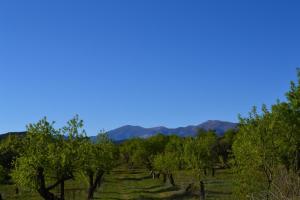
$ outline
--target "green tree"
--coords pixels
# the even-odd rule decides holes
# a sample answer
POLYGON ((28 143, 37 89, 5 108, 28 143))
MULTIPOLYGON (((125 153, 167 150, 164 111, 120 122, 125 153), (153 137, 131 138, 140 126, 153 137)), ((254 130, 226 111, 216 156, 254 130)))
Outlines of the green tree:
MULTIPOLYGON (((298 174, 299 178, 300 160, 300 72, 298 69, 298 83, 291 82, 290 91, 286 93, 287 98, 287 102, 276 102, 269 111, 264 104, 260 113, 254 108, 247 118, 240 118, 240 127, 233 146, 234 160, 234 169, 236 173, 236 179, 237 183, 236 194, 240 199, 246 199, 248 195, 252 195, 263 192, 266 199, 270 199, 275 190, 280 190, 281 183, 275 183, 280 174, 298 174)), ((284 194, 283 190, 279 193, 284 194)), ((290 198, 288 195, 284 198, 290 198)))
POLYGON ((80 146, 81 168, 81 172, 88 180, 89 187, 87 199, 93 199, 94 194, 96 189, 100 187, 102 179, 104 173, 108 173, 116 164, 117 157, 116 147, 106 134, 100 133, 98 135, 96 143, 91 143, 90 140, 85 140, 80 146))
POLYGON ((168 178, 170 182, 173 186, 175 186, 175 182, 173 176, 173 172, 178 169, 180 161, 180 159, 176 153, 172 152, 164 152, 164 153, 156 155, 154 158, 154 162, 153 164, 155 169, 159 171, 163 176, 163 181, 166 182, 166 178, 168 178))
POLYGON ((15 168, 12 174, 13 178, 18 185, 37 191, 45 200, 64 200, 64 182, 73 178, 77 168, 79 160, 77 148, 80 140, 85 137, 85 131, 82 129, 83 123, 77 116, 68 122, 68 125, 62 129, 57 130, 53 126, 54 123, 49 123, 46 118, 41 120, 35 124, 29 124, 27 127, 27 134, 25 140, 25 144, 26 148, 16 160, 15 164, 15 168), (61 189, 61 193, 60 198, 50 191, 60 185, 61 189), (69 134, 65 137, 63 133, 69 134))
POLYGON ((223 136, 219 137, 218 136, 217 142, 214 148, 214 151, 217 157, 217 161, 220 167, 223 168, 229 168, 230 166, 230 159, 232 156, 232 146, 235 139, 236 133, 237 135, 237 130, 235 129, 230 129, 225 132, 223 136))
POLYGON ((7 179, 7 173, 3 166, 1 164, 0 166, 0 184, 5 183, 5 182, 7 179))
POLYGON ((24 148, 23 139, 24 138, 19 136, 13 135, 9 135, 9 136, 5 138, 0 141, 0 165, 2 168, 2 177, 1 175, 2 182, 4 182, 6 183, 10 181, 10 173, 13 168, 13 164, 24 148))
POLYGON ((203 132, 200 134, 195 138, 189 138, 185 141, 184 146, 184 159, 188 167, 188 168, 192 169, 193 172, 200 182, 200 195, 201 199, 205 199, 204 182, 203 180, 206 175, 206 170, 208 169, 212 169, 214 168, 215 160, 215 155, 213 149, 216 143, 217 139, 217 138, 216 134, 212 131, 207 131, 209 132, 203 132))

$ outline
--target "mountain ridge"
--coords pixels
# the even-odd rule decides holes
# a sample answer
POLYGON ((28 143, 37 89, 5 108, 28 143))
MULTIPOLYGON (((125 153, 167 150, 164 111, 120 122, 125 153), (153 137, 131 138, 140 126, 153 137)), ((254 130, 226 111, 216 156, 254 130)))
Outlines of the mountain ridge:
MULTIPOLYGON (((166 135, 175 134, 182 137, 191 136, 195 136, 197 132, 198 129, 210 130, 214 130, 219 135, 223 135, 227 130, 236 128, 238 124, 236 123, 218 120, 209 120, 207 121, 197 125, 190 125, 181 127, 173 128, 168 128, 164 126, 160 126, 148 128, 145 128, 141 126, 126 125, 109 131, 107 132, 111 139, 115 140, 116 141, 124 140, 136 137, 143 138, 151 137, 152 136, 158 133, 161 133, 166 135)), ((94 140, 96 138, 90 137, 94 140)))
MULTIPOLYGON (((117 141, 121 141, 136 137, 143 138, 147 138, 159 133, 166 135, 170 135, 173 134, 177 135, 181 137, 194 136, 196 135, 198 129, 210 130, 214 130, 220 136, 224 134, 228 130, 237 128, 238 123, 228 122, 229 121, 213 120, 208 120, 208 121, 201 123, 197 125, 193 125, 183 126, 175 128, 170 128, 163 126, 159 126, 155 127, 145 128, 141 126, 133 125, 125 125, 115 129, 108 131, 107 133, 112 140, 117 141)), ((9 133, 0 134, 0 140, 10 135, 21 135, 21 136, 26 134, 26 132, 7 132, 9 133)), ((90 136, 91 140, 94 141, 96 140, 97 136, 90 136)))

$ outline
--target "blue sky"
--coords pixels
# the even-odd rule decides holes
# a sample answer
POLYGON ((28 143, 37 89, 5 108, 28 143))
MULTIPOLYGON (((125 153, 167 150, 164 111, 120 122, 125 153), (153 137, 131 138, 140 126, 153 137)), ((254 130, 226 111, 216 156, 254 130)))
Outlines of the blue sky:
POLYGON ((77 113, 84 121, 89 135, 94 135, 101 129, 109 130, 126 124, 139 125, 147 127, 164 125, 170 127, 198 124, 209 119, 236 121, 238 113, 246 115, 253 105, 260 106, 263 102, 270 106, 277 98, 284 99, 284 93, 288 90, 290 81, 296 79, 296 68, 300 66, 300 3, 296 1, 242 1, 220 0, 198 1, 156 0, 118 1, 114 0, 100 1, 54 1, 23 1, 5 0, 0 2, 0 132, 24 130, 26 124, 36 121, 44 116, 56 121, 59 127, 77 113))

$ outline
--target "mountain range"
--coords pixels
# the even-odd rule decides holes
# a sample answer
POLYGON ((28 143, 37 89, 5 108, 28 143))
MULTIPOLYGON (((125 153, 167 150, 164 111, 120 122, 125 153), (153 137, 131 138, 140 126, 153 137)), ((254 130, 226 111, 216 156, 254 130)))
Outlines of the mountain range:
MULTIPOLYGON (((198 125, 192 125, 184 127, 173 128, 169 128, 162 126, 150 128, 146 128, 139 126, 126 125, 116 129, 107 132, 111 139, 115 141, 120 141, 136 137, 143 138, 151 137, 152 136, 158 133, 160 133, 166 135, 175 134, 181 137, 194 136, 196 135, 198 129, 210 130, 214 130, 219 135, 223 135, 227 130, 236 128, 238 124, 236 123, 222 121, 216 120, 209 120, 205 122, 198 125)), ((91 137, 92 141, 96 139, 96 137, 91 137)))
MULTIPOLYGON (((107 132, 110 138, 115 141, 121 141, 136 137, 143 138, 147 138, 159 133, 166 135, 176 134, 181 137, 196 136, 197 130, 201 129, 208 130, 214 130, 220 136, 224 134, 228 130, 237 128, 237 123, 228 122, 224 121, 216 120, 209 120, 205 122, 198 125, 192 125, 184 127, 173 128, 169 128, 162 126, 150 128, 146 128, 139 126, 126 125, 116 129, 107 132)), ((4 134, 0 134, 0 139, 5 137, 8 135, 25 135, 27 132, 11 132, 4 134)), ((91 140, 95 141, 97 136, 90 136, 91 140)))

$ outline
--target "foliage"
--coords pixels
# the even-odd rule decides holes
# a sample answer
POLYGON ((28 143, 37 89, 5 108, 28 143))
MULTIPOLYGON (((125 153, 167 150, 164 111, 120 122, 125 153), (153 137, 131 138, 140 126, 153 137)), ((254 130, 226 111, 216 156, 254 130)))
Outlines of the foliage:
POLYGON ((96 144, 91 143, 89 139, 83 140, 79 146, 80 158, 81 158, 80 171, 83 176, 87 178, 89 184, 89 188, 88 199, 92 199, 95 191, 100 185, 102 176, 106 173, 110 171, 116 164, 117 157, 115 156, 117 155, 115 146, 109 138, 106 133, 100 133, 97 138, 96 144))
POLYGON ((205 173, 206 169, 211 169, 214 167, 214 163, 216 158, 216 156, 213 150, 215 143, 216 145, 217 138, 216 134, 212 131, 207 131, 209 132, 204 132, 199 135, 195 138, 189 138, 185 141, 184 146, 184 159, 187 164, 188 168, 192 169, 197 177, 201 178, 202 173, 205 173))
MULTIPOLYGON (((51 198, 60 199, 50 192, 50 190, 58 185, 61 185, 61 190, 64 191, 64 181, 74 178, 74 174, 78 167, 79 162, 78 149, 79 141, 85 137, 85 133, 83 129, 83 122, 76 116, 71 120, 70 120, 66 126, 58 130, 54 128, 54 122, 50 123, 44 118, 35 124, 29 124, 27 127, 27 134, 24 142, 26 147, 19 158, 18 157, 15 163, 15 168, 12 175, 17 185, 33 190, 37 190, 43 198, 47 199, 51 198), (63 136, 67 133, 67 137, 63 136)), ((61 199, 63 199, 63 191, 62 193, 61 199)))
POLYGON ((9 174, 13 168, 13 164, 16 159, 20 154, 21 153, 23 148, 24 148, 22 138, 15 135, 10 135, 4 139, 3 138, 0 142, 0 156, 1 176, 1 181, 0 182, 6 182, 6 183, 10 181, 10 176, 9 174))
POLYGON ((236 175, 236 180, 237 186, 236 195, 241 199, 246 199, 247 196, 265 191, 266 195, 266 199, 268 199, 270 194, 275 190, 274 183, 281 171, 285 170, 287 174, 292 173, 299 174, 300 164, 300 79, 300 70, 298 76, 298 85, 292 82, 290 91, 287 94, 287 102, 278 102, 272 106, 270 111, 263 105, 260 115, 254 107, 248 118, 240 118, 240 128, 233 146, 234 158, 234 171, 236 175))

